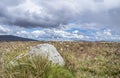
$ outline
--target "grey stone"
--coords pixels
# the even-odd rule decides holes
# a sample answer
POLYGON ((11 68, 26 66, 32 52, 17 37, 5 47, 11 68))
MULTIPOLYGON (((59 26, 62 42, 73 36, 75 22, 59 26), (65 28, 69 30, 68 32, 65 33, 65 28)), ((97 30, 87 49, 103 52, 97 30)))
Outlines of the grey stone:
POLYGON ((38 56, 38 55, 47 57, 48 59, 49 60, 53 62, 51 63, 56 63, 62 66, 65 64, 64 59, 62 57, 53 45, 49 44, 39 44, 39 45, 32 47, 28 53, 29 55, 33 55, 38 56))

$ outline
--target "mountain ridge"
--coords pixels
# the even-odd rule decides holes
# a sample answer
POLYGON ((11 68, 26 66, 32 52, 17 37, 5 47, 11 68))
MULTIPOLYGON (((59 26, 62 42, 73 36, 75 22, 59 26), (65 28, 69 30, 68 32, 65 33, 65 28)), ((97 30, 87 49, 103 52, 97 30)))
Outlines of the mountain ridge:
POLYGON ((12 35, 0 35, 0 41, 37 41, 37 40, 26 38, 21 37, 12 35))

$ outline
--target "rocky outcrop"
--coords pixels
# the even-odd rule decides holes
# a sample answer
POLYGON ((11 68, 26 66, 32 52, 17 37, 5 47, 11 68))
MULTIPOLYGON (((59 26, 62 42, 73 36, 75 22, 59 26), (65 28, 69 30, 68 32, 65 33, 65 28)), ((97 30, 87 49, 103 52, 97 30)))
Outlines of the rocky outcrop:
POLYGON ((39 45, 32 47, 28 53, 29 55, 40 56, 44 56, 48 58, 48 60, 49 60, 53 63, 55 63, 61 65, 61 66, 65 64, 64 59, 62 57, 53 45, 49 44, 39 44, 39 45))

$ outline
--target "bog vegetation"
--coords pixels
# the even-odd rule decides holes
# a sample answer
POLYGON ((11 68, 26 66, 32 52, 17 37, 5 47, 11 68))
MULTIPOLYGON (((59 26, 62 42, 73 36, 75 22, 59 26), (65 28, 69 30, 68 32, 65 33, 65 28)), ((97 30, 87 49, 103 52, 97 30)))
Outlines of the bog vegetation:
POLYGON ((0 56, 2 60, 0 63, 0 78, 120 78, 120 43, 116 43, 110 42, 112 43, 102 42, 0 42, 0 56), (32 46, 34 46, 42 43, 49 43, 54 45, 60 53, 64 59, 66 63, 65 66, 60 66, 56 64, 50 64, 52 63, 45 58, 43 57, 34 57, 26 56, 20 59, 14 61, 16 62, 12 63, 10 62, 13 61, 15 57, 21 54, 28 52, 29 48, 32 46))

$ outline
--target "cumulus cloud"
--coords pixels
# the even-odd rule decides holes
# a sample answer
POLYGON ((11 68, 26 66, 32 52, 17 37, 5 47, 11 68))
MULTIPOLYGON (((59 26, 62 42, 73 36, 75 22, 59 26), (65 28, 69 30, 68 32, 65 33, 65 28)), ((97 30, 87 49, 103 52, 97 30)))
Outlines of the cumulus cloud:
POLYGON ((102 40, 110 38, 108 39, 112 40, 120 40, 119 36, 120 36, 120 10, 120 0, 8 0, 1 0, 0 3, 0 34, 11 34, 20 36, 25 37, 39 39, 65 39, 70 39, 75 40, 79 39, 92 40, 102 40), (37 27, 41 27, 43 29, 39 30, 39 29, 34 30, 32 29, 37 27))
POLYGON ((14 35, 22 37, 30 38, 38 40, 80 40, 95 41, 105 40, 110 41, 120 41, 120 36, 110 29, 102 29, 98 30, 97 28, 97 30, 93 29, 86 29, 86 26, 84 29, 84 27, 73 29, 75 28, 71 28, 67 29, 69 28, 62 30, 64 29, 57 29, 55 28, 53 29, 47 28, 48 29, 44 28, 41 29, 40 27, 38 30, 38 28, 30 30, 31 29, 17 27, 5 26, 0 26, 0 32, 1 36, 3 34, 14 35))
POLYGON ((76 31, 72 32, 68 32, 63 30, 58 30, 54 29, 50 30, 52 29, 42 29, 44 30, 40 30, 28 31, 22 31, 24 30, 18 31, 15 33, 13 34, 15 35, 23 37, 31 38, 39 40, 82 40, 86 38, 87 40, 88 37, 83 35, 79 33, 76 33, 76 31))
POLYGON ((93 31, 89 32, 89 36, 88 34, 84 34, 80 31, 78 30, 74 30, 70 32, 68 31, 61 30, 51 29, 53 30, 49 29, 44 29, 40 30, 28 31, 20 31, 13 34, 16 35, 24 37, 31 38, 39 40, 80 40, 95 41, 99 41, 103 40, 108 41, 120 41, 120 36, 116 34, 115 34, 109 29, 105 29, 101 31, 102 30, 91 32, 93 31))
POLYGON ((9 34, 7 33, 11 32, 11 30, 7 28, 0 25, 0 34, 9 34))
POLYGON ((60 1, 56 0, 9 0, 11 1, 6 0, 2 0, 0 3, 0 19, 1 17, 0 22, 2 24, 4 24, 17 26, 26 27, 57 27, 61 25, 64 25, 69 24, 70 21, 74 22, 87 23, 95 22, 101 24, 103 24, 103 26, 115 26, 120 28, 119 26, 120 24, 119 22, 120 18, 120 10, 119 12, 120 6, 120 0, 58 0, 60 1))

